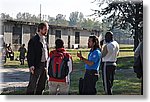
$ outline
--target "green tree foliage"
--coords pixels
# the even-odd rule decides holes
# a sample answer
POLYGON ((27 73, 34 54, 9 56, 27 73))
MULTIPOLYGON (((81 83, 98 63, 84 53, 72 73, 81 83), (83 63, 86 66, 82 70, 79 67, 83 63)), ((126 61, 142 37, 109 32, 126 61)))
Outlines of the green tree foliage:
POLYGON ((1 13, 0 19, 1 18, 2 19, 6 19, 11 20, 14 18, 10 17, 10 15, 5 13, 1 13))
POLYGON ((16 20, 21 21, 34 22, 40 22, 40 16, 38 14, 38 16, 30 14, 31 13, 23 13, 19 12, 16 16, 16 20))
POLYGON ((75 12, 70 13, 69 22, 69 26, 73 26, 85 28, 91 30, 91 29, 100 30, 101 26, 101 23, 97 20, 96 19, 84 18, 84 16, 82 12, 75 11, 75 12))
POLYGON ((115 0, 116 1, 108 0, 94 0, 97 1, 99 3, 99 7, 103 6, 102 5, 102 4, 106 4, 108 5, 104 8, 99 10, 93 10, 96 12, 93 14, 97 14, 100 18, 103 15, 105 15, 107 18, 108 19, 112 21, 112 25, 110 29, 110 30, 114 28, 115 27, 122 29, 128 29, 130 33, 131 31, 134 38, 134 49, 138 46, 139 40, 139 39, 143 37, 143 1, 141 0, 137 1, 129 0, 117 0, 119 1, 115 0))
POLYGON ((65 18, 66 16, 62 14, 58 14, 56 17, 56 24, 58 25, 67 26, 68 24, 67 20, 65 18))
POLYGON ((97 30, 101 30, 101 26, 102 26, 100 22, 95 19, 91 19, 87 18, 88 19, 83 19, 82 24, 81 22, 81 27, 92 30, 92 29, 97 30))
POLYGON ((70 12, 69 22, 69 26, 77 26, 78 24, 78 27, 81 23, 84 17, 83 13, 81 12, 76 11, 71 13, 70 12))

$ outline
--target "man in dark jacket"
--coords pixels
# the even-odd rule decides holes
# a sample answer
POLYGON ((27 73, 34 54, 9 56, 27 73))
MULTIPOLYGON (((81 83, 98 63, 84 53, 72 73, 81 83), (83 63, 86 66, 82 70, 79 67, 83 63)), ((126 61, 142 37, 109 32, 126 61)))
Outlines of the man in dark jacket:
POLYGON ((46 40, 45 42, 45 37, 47 34, 49 28, 47 23, 40 23, 38 26, 38 33, 32 38, 30 40, 28 44, 27 63, 28 62, 29 69, 31 73, 30 74, 30 80, 28 85, 26 94, 36 94, 41 95, 43 90, 45 89, 45 85, 47 77, 46 72, 46 64, 48 57, 48 46, 46 40))

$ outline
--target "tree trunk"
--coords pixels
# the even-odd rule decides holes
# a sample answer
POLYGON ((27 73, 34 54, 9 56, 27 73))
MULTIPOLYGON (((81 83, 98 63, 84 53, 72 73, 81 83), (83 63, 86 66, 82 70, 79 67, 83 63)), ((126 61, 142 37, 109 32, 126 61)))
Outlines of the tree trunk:
POLYGON ((138 28, 135 28, 134 41, 134 50, 133 48, 134 52, 137 47, 139 43, 138 36, 138 28))
POLYGON ((139 15, 138 17, 139 13, 139 3, 136 3, 136 7, 135 16, 135 21, 134 30, 135 28, 134 37, 134 52, 137 47, 139 43, 139 33, 138 26, 139 22, 138 19, 139 15))

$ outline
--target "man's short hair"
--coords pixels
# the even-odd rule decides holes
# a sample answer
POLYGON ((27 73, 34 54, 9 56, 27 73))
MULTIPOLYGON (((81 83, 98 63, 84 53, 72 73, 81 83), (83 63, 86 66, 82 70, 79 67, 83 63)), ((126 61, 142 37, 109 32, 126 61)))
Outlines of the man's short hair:
POLYGON ((42 29, 48 25, 45 21, 44 23, 40 23, 38 26, 38 31, 39 33, 40 29, 42 29))
POLYGON ((113 41, 113 33, 111 31, 107 31, 109 32, 106 32, 105 36, 105 40, 106 42, 110 42, 113 41))
POLYGON ((58 38, 55 42, 56 48, 55 46, 56 49, 60 48, 64 48, 64 41, 63 40, 59 38, 59 40, 58 38))

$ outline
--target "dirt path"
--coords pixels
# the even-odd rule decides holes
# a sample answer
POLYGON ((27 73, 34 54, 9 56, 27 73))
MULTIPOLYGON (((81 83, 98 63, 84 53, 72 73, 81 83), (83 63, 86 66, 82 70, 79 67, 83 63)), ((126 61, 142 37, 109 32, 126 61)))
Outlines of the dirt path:
POLYGON ((0 87, 1 89, 0 93, 2 93, 4 91, 16 90, 21 88, 25 88, 27 86, 29 79, 29 72, 28 68, 0 68, 0 87))

